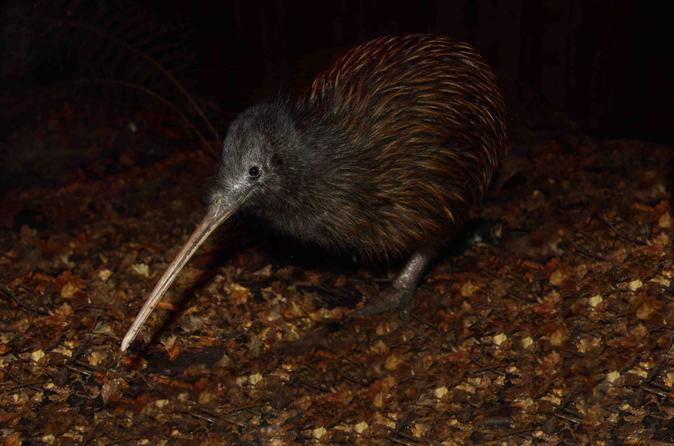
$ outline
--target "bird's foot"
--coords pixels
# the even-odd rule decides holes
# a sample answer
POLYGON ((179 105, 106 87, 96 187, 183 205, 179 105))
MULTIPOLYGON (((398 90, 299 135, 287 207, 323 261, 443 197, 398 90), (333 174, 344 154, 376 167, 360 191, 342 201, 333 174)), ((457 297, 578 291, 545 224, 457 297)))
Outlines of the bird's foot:
POLYGON ((407 316, 410 309, 414 301, 415 288, 406 287, 398 288, 394 286, 390 286, 372 302, 370 302, 363 307, 351 313, 353 317, 365 317, 391 311, 396 309, 400 310, 403 316, 407 316))
POLYGON ((404 318, 408 317, 408 311, 413 302, 416 289, 423 272, 431 259, 434 251, 430 249, 416 251, 411 257, 393 282, 393 284, 376 298, 373 302, 369 303, 364 307, 352 313, 352 317, 358 317, 369 316, 397 309, 402 310, 404 318))

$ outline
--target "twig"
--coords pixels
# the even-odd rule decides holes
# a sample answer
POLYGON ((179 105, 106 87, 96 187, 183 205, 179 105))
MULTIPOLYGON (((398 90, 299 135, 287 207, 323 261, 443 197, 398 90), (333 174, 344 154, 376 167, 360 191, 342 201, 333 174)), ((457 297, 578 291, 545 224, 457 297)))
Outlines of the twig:
POLYGON ((490 417, 485 419, 484 422, 485 425, 491 427, 499 427, 512 426, 513 422, 512 418, 503 416, 500 417, 490 417))
POLYGON ((582 419, 583 418, 581 414, 578 412, 568 408, 568 407, 563 409, 563 412, 574 418, 578 419, 582 419))
POLYGON ((590 253, 578 247, 578 245, 571 239, 568 240, 573 250, 585 257, 601 261, 608 261, 605 257, 590 253))
POLYGON ((364 382, 352 377, 344 372, 343 370, 339 370, 339 374, 347 381, 360 386, 364 387, 368 387, 369 383, 366 381, 364 382))
POLYGON ((388 438, 391 442, 404 445, 406 446, 410 446, 418 444, 415 440, 415 442, 412 442, 406 441, 402 439, 398 439, 394 437, 390 437, 390 435, 388 438))
POLYGON ((640 245, 647 245, 647 242, 639 239, 632 239, 627 237, 622 234, 616 229, 607 221, 603 217, 599 216, 596 218, 602 223, 615 235, 620 239, 624 241, 640 245))
POLYGON ((578 425, 580 424, 580 420, 575 419, 570 416, 567 416, 563 414, 559 413, 555 413, 554 416, 561 419, 572 423, 578 425))
POLYGON ((391 436, 390 434, 388 438, 392 441, 400 444, 411 445, 418 444, 418 440, 411 436, 402 432, 398 429, 389 429, 391 436), (395 438, 399 436, 401 438, 395 438))
POLYGON ((79 359, 90 344, 92 335, 87 335, 77 348, 73 354, 67 361, 68 364, 71 364, 79 360, 79 359))
POLYGON ((207 422, 213 424, 217 421, 216 420, 207 416, 196 413, 191 411, 188 411, 183 413, 193 417, 207 422))
POLYGON ((217 422, 217 420, 221 420, 238 427, 241 428, 245 427, 245 424, 232 419, 227 415, 243 411, 247 411, 251 409, 263 406, 262 404, 256 404, 254 405, 250 405, 238 407, 221 413, 215 412, 205 408, 200 408, 200 412, 201 412, 213 418, 213 423, 217 422))
POLYGON ((5 287, 0 287, 1 294, 8 298, 17 305, 21 308, 29 312, 43 316, 47 316, 50 314, 41 310, 35 309, 21 302, 10 290, 5 287))
POLYGON ((85 369, 73 366, 74 365, 68 364, 67 363, 63 365, 65 366, 63 367, 69 368, 68 369, 87 376, 89 377, 93 376, 94 373, 85 369))
POLYGON ((645 381, 650 384, 660 373, 664 367, 667 361, 667 357, 668 356, 664 355, 663 356, 653 368, 648 375, 645 381))
POLYGON ((234 408, 224 411, 221 413, 210 410, 205 408, 200 408, 201 412, 205 413, 213 417, 217 417, 226 414, 230 414, 239 412, 244 411, 251 411, 249 410, 254 409, 265 406, 263 404, 250 404, 234 408))
POLYGON ((662 390, 650 388, 653 387, 657 387, 652 384, 648 386, 644 385, 640 385, 639 388, 644 391, 648 393, 654 394, 664 399, 668 397, 668 393, 662 391, 662 390))
POLYGON ((420 323, 430 329, 437 334, 443 338, 446 338, 447 334, 447 333, 442 332, 439 328, 428 322, 417 315, 415 314, 411 314, 411 318, 416 321, 420 323))

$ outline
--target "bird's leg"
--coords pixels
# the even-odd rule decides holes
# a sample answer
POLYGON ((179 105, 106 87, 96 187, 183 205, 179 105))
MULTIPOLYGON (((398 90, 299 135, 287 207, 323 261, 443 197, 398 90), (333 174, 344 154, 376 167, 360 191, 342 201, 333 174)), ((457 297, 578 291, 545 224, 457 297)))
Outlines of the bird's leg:
MULTIPOLYGON (((375 299, 364 307, 353 312, 343 320, 337 322, 338 326, 357 318, 377 314, 399 308, 404 310, 406 315, 410 305, 413 301, 415 291, 424 271, 433 257, 435 250, 430 249, 416 251, 410 258, 396 278, 391 286, 375 299)), ((306 335, 301 340, 290 344, 294 352, 301 352, 324 343, 335 329, 334 320, 323 323, 306 335)))
POLYGON ((354 316, 365 316, 377 314, 398 308, 402 309, 406 309, 412 304, 416 288, 424 272, 434 255, 434 250, 430 249, 423 249, 414 253, 410 258, 396 278, 391 286, 386 290, 373 302, 354 312, 354 316))

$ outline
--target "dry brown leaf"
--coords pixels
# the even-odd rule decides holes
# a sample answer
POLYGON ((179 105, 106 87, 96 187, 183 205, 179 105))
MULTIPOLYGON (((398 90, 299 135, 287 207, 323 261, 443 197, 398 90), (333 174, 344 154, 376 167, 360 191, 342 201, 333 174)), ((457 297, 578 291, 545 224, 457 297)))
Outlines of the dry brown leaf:
POLYGON ((3 440, 2 446, 21 446, 22 444, 22 439, 21 435, 17 432, 13 432, 5 437, 3 440))

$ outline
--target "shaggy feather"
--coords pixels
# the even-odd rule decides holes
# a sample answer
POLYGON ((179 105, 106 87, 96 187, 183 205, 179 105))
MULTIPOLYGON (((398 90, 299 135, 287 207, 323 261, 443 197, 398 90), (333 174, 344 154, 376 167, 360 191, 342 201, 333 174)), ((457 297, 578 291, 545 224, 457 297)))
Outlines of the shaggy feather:
POLYGON ((261 186, 246 205, 247 209, 280 230, 297 238, 327 247, 354 251, 366 257, 385 258, 402 255, 446 242, 467 218, 470 207, 481 200, 506 151, 505 106, 493 74, 481 56, 469 45, 438 36, 415 34, 379 38, 350 50, 319 76, 302 96, 293 101, 278 101, 249 109, 232 124, 226 141, 219 193, 224 193, 227 178, 239 172, 255 159, 261 162, 266 175, 261 186))

